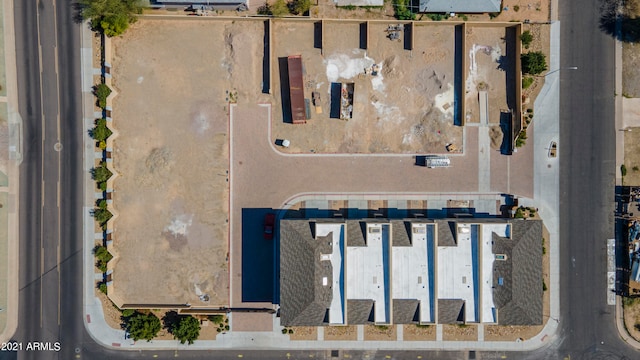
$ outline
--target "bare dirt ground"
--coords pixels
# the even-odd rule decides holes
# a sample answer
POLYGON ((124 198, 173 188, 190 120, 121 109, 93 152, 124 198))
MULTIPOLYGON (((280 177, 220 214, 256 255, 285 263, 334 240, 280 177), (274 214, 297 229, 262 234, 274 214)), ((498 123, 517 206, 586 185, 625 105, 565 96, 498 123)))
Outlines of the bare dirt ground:
POLYGON ((472 123, 480 122, 479 103, 479 91, 486 91, 488 95, 488 124, 499 124, 501 111, 514 107, 515 102, 509 103, 507 98, 508 74, 515 73, 513 59, 510 55, 515 44, 514 28, 490 27, 478 27, 468 26, 466 30, 466 47, 464 54, 468 59, 466 72, 467 78, 465 86, 466 110, 465 118, 467 122, 472 123))
POLYGON ((627 42, 623 42, 623 70, 622 83, 623 93, 619 95, 636 98, 640 97, 640 71, 637 70, 640 68, 640 44, 627 42))
POLYGON ((262 51, 262 46, 254 40, 262 38, 262 22, 218 22, 141 20, 123 37, 114 39, 114 87, 119 94, 115 99, 113 116, 115 130, 120 134, 115 141, 115 167, 119 175, 115 183, 114 202, 118 217, 115 223, 115 254, 114 289, 120 299, 130 303, 186 303, 217 306, 228 304, 228 272, 227 268, 228 240, 228 118, 226 107, 230 97, 245 101, 257 101, 262 78, 258 62, 246 62, 262 51))
MULTIPOLYGON (((540 51, 544 53, 549 63, 550 49, 550 25, 546 24, 523 24, 523 31, 529 31, 533 37, 533 40, 528 49, 523 49, 523 53, 531 51, 540 51)), ((524 98, 523 103, 523 111, 529 108, 533 108, 533 104, 537 96, 541 90, 544 84, 545 76, 530 76, 534 81, 527 89, 523 89, 522 93, 524 98)), ((556 69, 548 69, 552 71, 556 69)))
MULTIPOLYGON (((640 185, 640 128, 629 128, 633 131, 624 131, 624 164, 627 170, 626 175, 623 179, 623 184, 629 186, 635 186, 640 185)), ((616 169, 616 175, 620 175, 620 169, 616 169)))
POLYGON ((443 340, 448 341, 477 341, 477 325, 452 325, 444 324, 443 327, 443 340))
POLYGON ((310 10, 310 16, 314 18, 337 19, 394 19, 394 12, 392 4, 392 1, 385 1, 383 6, 380 8, 369 8, 367 9, 358 7, 354 9, 337 7, 333 0, 318 0, 318 6, 312 6, 310 10))
MULTIPOLYGON (((360 28, 358 23, 348 24, 326 22, 323 55, 314 45, 314 29, 312 23, 276 21, 274 25, 274 57, 283 59, 287 56, 301 54, 304 66, 305 97, 310 98, 312 90, 320 93, 322 100, 322 114, 316 114, 312 108, 311 120, 305 125, 284 124, 282 103, 278 96, 274 103, 274 115, 272 125, 272 141, 285 138, 291 141, 290 152, 343 153, 444 153, 446 143, 461 143, 462 129, 453 125, 453 114, 454 50, 455 44, 454 27, 442 24, 438 26, 417 26, 415 30, 416 41, 413 55, 403 47, 405 42, 389 40, 386 36, 387 24, 372 23, 369 29, 369 51, 359 49, 360 28), (330 82, 353 82, 355 86, 353 117, 347 121, 330 118, 330 82), (377 76, 365 75, 363 70, 375 64, 381 68, 377 76)), ((274 62, 274 91, 280 92, 279 65, 274 62)))
POLYGON ((632 337, 640 342, 640 299, 636 298, 634 299, 628 298, 624 298, 624 308, 623 312, 624 318, 624 323, 627 330, 632 337))
POLYGON ((302 327, 293 327, 294 333, 289 335, 291 340, 317 340, 317 327, 304 327, 300 326, 302 327))
POLYGON ((519 339, 524 340, 532 337, 536 335, 542 331, 543 325, 537 326, 485 326, 485 331, 484 335, 485 341, 515 341, 519 339))
POLYGON ((418 326, 410 324, 404 324, 403 327, 403 340, 408 341, 436 341, 436 325, 428 326, 418 326))
POLYGON ((353 326, 329 326, 325 327, 324 332, 324 340, 357 340, 357 327, 352 325, 353 326))
POLYGON ((523 21, 528 20, 532 22, 548 22, 550 19, 550 0, 502 0, 502 12, 494 19, 497 21, 514 21, 512 20, 523 21))
MULTIPOLYGON (((623 94, 616 94, 629 98, 640 98, 640 71, 637 70, 640 68, 640 44, 629 42, 623 42, 622 54, 623 62, 622 88, 623 94)), ((636 19, 640 16, 640 2, 637 0, 630 0, 623 3, 625 13, 629 18, 636 19)))
POLYGON ((364 325, 364 340, 389 341, 397 341, 397 328, 395 325, 385 326, 364 325))

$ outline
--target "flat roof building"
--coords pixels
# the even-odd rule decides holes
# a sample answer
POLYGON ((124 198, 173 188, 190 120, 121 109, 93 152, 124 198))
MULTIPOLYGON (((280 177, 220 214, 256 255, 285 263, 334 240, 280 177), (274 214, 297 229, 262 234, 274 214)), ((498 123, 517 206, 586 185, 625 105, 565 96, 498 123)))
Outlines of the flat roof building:
POLYGON ((355 324, 430 323, 483 323, 507 325, 542 325, 542 222, 538 220, 506 219, 413 219, 396 220, 369 218, 357 220, 312 219, 308 220, 281 220, 280 227, 280 307, 281 324, 285 326, 310 326, 355 324))

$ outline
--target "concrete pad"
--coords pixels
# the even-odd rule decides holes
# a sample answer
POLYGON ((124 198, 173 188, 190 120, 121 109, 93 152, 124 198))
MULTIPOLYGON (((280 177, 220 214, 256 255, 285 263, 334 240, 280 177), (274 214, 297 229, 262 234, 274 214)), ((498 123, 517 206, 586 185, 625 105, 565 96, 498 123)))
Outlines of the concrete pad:
POLYGON ((630 127, 640 127, 640 98, 622 98, 623 108, 623 113, 622 130, 630 127))

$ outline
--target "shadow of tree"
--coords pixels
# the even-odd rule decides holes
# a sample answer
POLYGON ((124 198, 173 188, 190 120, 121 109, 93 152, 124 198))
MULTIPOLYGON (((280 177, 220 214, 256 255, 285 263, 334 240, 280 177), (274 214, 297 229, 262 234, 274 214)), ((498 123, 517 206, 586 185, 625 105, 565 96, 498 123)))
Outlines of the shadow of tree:
POLYGON ((601 14, 599 27, 604 32, 623 42, 640 42, 640 18, 635 15, 639 13, 634 2, 628 2, 624 3, 620 0, 604 1, 601 7, 601 14))
POLYGON ((170 311, 165 314, 162 319, 163 327, 171 334, 173 334, 172 330, 174 326, 174 324, 178 324, 179 323, 182 316, 181 316, 175 311, 170 311))
POLYGON ((73 10, 73 14, 72 18, 75 23, 78 24, 82 23, 84 20, 83 15, 82 17, 82 12, 85 6, 85 5, 81 4, 78 0, 73 0, 70 5, 72 10, 73 10))

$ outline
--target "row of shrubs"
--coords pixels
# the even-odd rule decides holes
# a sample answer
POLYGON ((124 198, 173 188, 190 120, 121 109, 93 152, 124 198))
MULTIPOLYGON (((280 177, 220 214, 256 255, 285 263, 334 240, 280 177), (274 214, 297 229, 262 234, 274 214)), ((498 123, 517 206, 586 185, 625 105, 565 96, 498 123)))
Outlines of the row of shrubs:
MULTIPOLYGON (((107 127, 107 121, 104 117, 95 120, 94 128, 90 130, 90 134, 96 142, 96 146, 101 150, 106 150, 106 140, 112 135, 112 131, 107 127)), ((113 174, 108 168, 104 159, 99 165, 93 168, 91 173, 98 189, 104 193, 107 189, 107 182, 113 174)), ((113 216, 108 209, 106 200, 101 199, 96 202, 96 206, 93 211, 93 216, 100 226, 105 230, 107 221, 113 216)), ((106 84, 100 83, 94 87, 94 94, 97 100, 95 104, 104 111, 107 105, 107 99, 112 91, 106 84)))
MULTIPOLYGON (((176 339, 182 344, 192 344, 199 338, 201 327, 199 318, 189 315, 179 315, 175 311, 171 311, 165 314, 161 321, 157 316, 150 312, 131 309, 126 309, 121 311, 123 326, 134 341, 143 340, 152 341, 163 327, 176 339)), ((209 315, 208 320, 217 325, 217 332, 221 332, 229 330, 228 319, 223 315, 209 315)))
MULTIPOLYGON (((90 131, 90 135, 96 142, 96 146, 101 150, 106 150, 106 140, 112 135, 112 131, 107 127, 107 120, 103 117, 95 120, 94 127, 90 131)), ((107 181, 113 174, 108 168, 105 161, 103 159, 98 166, 93 168, 91 172, 92 177, 95 182, 98 189, 103 192, 107 190, 107 181)), ((93 215, 95 220, 104 231, 108 220, 112 218, 112 214, 108 209, 107 201, 103 198, 96 201, 95 207, 93 211, 93 215)), ((93 250, 97 268, 104 274, 107 270, 107 264, 113 257, 105 245, 96 245, 93 250)), ((106 84, 101 83, 93 87, 93 93, 96 98, 96 105, 104 111, 107 106, 107 99, 112 91, 106 84)), ((98 284, 98 289, 105 294, 107 294, 107 283, 103 281, 98 284)))

